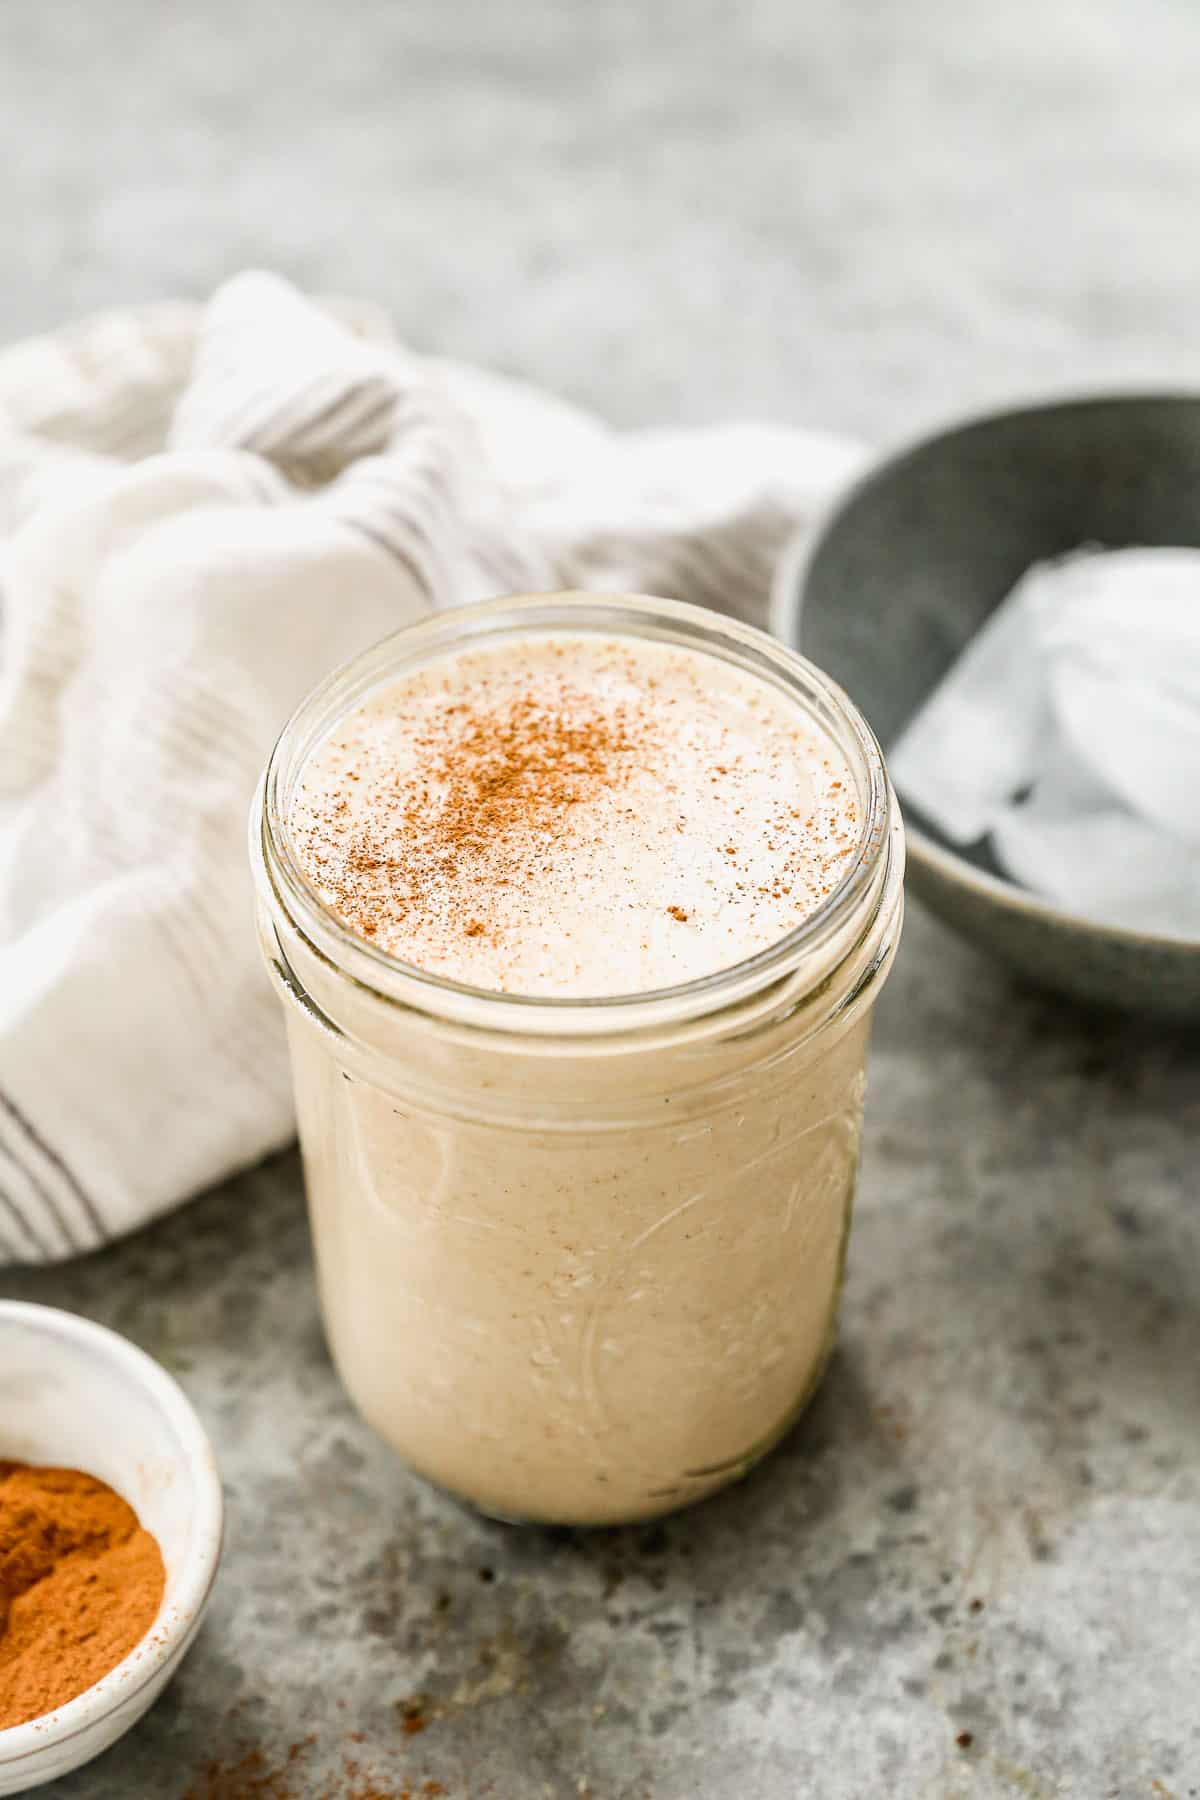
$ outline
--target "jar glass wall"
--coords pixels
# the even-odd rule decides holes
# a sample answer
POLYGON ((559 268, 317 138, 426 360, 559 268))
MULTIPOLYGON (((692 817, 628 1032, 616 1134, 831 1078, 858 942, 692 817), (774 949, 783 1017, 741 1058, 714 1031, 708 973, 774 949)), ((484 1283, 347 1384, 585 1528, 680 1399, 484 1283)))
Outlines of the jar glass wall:
POLYGON ((766 636, 697 608, 631 597, 553 596, 490 602, 403 631, 333 677, 301 706, 276 746, 251 823, 263 949, 286 1008, 323 1309, 335 1361, 355 1404, 416 1470, 494 1515, 550 1522, 604 1524, 650 1516, 696 1500, 744 1472, 789 1426, 815 1386, 833 1341, 859 1147, 869 1016, 900 933, 903 847, 898 815, 875 740, 840 689, 766 636), (396 962, 345 928, 306 883, 287 835, 291 795, 308 754, 330 727, 377 687, 454 648, 558 629, 676 644, 733 662, 776 686, 837 740, 858 785, 861 839, 836 889, 798 929, 742 964, 670 990, 601 1000, 528 999, 465 987, 396 962))

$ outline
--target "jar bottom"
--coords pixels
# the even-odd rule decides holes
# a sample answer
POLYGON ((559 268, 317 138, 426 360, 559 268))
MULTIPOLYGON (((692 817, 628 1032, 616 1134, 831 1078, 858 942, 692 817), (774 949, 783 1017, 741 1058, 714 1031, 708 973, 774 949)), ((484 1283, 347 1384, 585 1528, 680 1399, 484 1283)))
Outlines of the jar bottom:
MULTIPOLYGON (((480 1495, 473 1482, 458 1484, 443 1477, 434 1463, 415 1455, 351 1376, 339 1352, 339 1332, 325 1303, 322 1257, 317 1261, 326 1339, 343 1388, 356 1411, 396 1455, 406 1469, 479 1516, 507 1524, 544 1528, 605 1529, 648 1522, 694 1506, 743 1479, 787 1437, 811 1402, 823 1378, 836 1345, 858 1175, 857 1147, 836 1207, 841 1219, 820 1334, 814 1337, 811 1359, 799 1396, 752 1445, 711 1466, 686 1469, 669 1485, 636 1493, 636 1482, 624 1482, 624 1500, 605 1507, 594 1490, 580 1508, 570 1505, 549 1510, 497 1504, 480 1495)), ((500 1458, 496 1486, 514 1486, 510 1475, 506 1485, 500 1458)))
POLYGON ((835 1309, 834 1321, 808 1385, 794 1407, 766 1438, 723 1470, 714 1484, 694 1493, 664 1500, 652 1507, 602 1522, 508 1514, 488 1509, 431 1481, 431 1485, 479 1517, 492 1522, 525 1529, 566 1529, 591 1532, 614 1530, 645 1524, 698 1507, 746 1479, 775 1451, 798 1425, 814 1399, 827 1372, 837 1341, 837 1318, 835 1309))
POLYGON ((762 1440, 723 1466, 702 1473, 694 1490, 674 1489, 657 1497, 648 1496, 648 1504, 602 1519, 530 1512, 508 1512, 488 1505, 438 1479, 401 1451, 358 1405, 347 1383, 342 1382, 355 1409, 394 1453, 404 1468, 438 1492, 481 1519, 520 1528, 599 1531, 643 1524, 695 1507, 748 1477, 792 1432, 816 1396, 836 1347, 850 1222, 848 1205, 839 1271, 828 1323, 812 1372, 798 1400, 762 1440))

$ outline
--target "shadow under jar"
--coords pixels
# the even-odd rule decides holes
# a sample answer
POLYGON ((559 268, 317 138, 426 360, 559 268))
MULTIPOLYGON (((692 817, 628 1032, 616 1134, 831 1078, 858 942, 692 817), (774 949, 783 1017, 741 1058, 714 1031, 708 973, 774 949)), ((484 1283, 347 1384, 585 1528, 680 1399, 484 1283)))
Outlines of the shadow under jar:
POLYGON ((857 1167, 870 1014, 895 950, 902 917, 903 830, 876 742, 847 697, 813 667, 763 634, 702 609, 645 598, 561 594, 492 601, 410 626, 338 672, 301 705, 274 748, 250 828, 263 951, 285 1006, 323 1310, 335 1363, 356 1406, 415 1470, 495 1517, 598 1526, 646 1518, 693 1502, 742 1475, 786 1432, 813 1392, 832 1348, 857 1167), (761 682, 840 752, 855 788, 855 840, 825 898, 791 931, 734 965, 672 987, 592 999, 532 997, 467 986, 399 960, 351 929, 305 875, 292 828, 296 789, 315 750, 368 698, 437 659, 554 634, 674 647, 761 682))

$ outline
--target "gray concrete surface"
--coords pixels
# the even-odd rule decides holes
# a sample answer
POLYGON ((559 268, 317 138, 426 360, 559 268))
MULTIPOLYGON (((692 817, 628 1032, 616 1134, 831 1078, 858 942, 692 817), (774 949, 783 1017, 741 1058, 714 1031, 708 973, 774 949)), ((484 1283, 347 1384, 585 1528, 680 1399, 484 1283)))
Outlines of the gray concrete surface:
MULTIPOLYGON (((914 909, 901 962, 880 1008, 864 1169, 841 1348, 814 1409, 787 1445, 740 1490, 655 1529, 592 1536, 514 1531, 476 1521, 405 1474, 346 1409, 321 1344, 297 1166, 285 1156, 122 1247, 73 1269, 0 1277, 0 1291, 76 1308, 121 1328, 177 1370, 213 1429, 228 1485, 230 1545, 210 1623, 175 1686, 130 1738, 47 1800, 304 1800, 442 1786, 450 1800, 951 1800, 1180 1800, 1200 1794, 1200 1244, 1197 1043, 1024 993, 914 909), (220 1784, 200 1772, 250 1757, 220 1784)), ((298 0, 286 7, 95 0, 0 13, 0 144, 5 242, 0 329, 8 337, 131 298, 202 294, 223 273, 252 261, 387 302, 415 342, 543 380, 623 421, 758 414, 857 431, 882 443, 975 404, 1036 391, 1200 381, 1200 17, 1182 0, 1098 0, 1090 6, 751 0, 751 4, 298 0)))

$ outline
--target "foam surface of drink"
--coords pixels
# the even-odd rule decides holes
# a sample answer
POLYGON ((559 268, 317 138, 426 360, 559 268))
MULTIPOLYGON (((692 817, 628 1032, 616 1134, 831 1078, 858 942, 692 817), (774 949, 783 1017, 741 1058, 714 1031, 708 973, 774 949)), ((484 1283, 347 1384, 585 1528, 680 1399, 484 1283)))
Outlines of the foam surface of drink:
POLYGON ((509 640, 440 657, 376 692, 335 726, 301 771, 289 822, 298 861, 317 893, 352 931, 407 964, 478 988, 531 996, 577 998, 646 993, 714 973, 770 946, 809 916, 839 883, 860 843, 858 794, 844 758, 823 728, 770 683, 699 651, 632 639, 561 632, 509 640))

